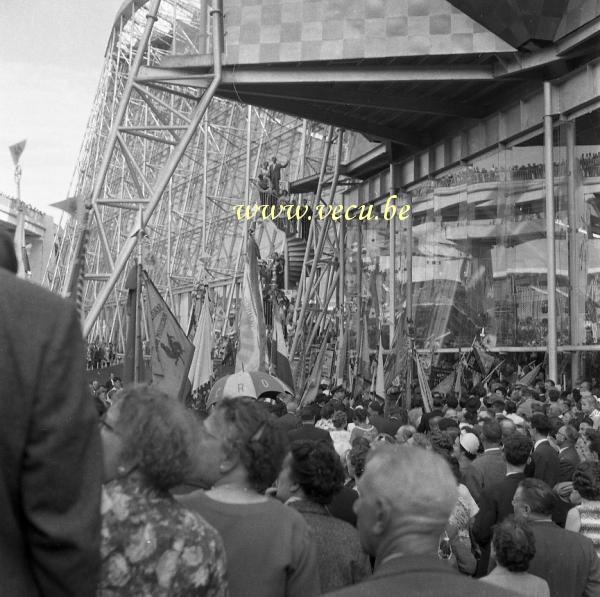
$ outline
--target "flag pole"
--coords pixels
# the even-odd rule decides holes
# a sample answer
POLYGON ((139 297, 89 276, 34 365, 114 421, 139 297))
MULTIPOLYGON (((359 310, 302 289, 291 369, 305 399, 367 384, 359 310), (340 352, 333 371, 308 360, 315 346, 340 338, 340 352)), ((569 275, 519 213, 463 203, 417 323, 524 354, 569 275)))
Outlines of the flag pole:
POLYGON ((142 251, 143 227, 142 209, 140 205, 139 212, 139 228, 137 232, 138 240, 137 271, 136 294, 135 322, 136 326, 136 332, 134 350, 134 383, 140 383, 142 380, 142 365, 143 360, 142 345, 141 307, 142 295, 142 251))

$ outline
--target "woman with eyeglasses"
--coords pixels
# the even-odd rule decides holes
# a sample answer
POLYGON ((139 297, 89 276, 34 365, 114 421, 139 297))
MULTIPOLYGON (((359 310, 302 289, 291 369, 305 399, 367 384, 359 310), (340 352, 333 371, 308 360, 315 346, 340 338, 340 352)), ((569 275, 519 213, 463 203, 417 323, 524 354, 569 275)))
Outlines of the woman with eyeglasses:
POLYGON ((104 457, 104 482, 102 501, 102 524, 101 545, 102 567, 98 596, 160 595, 165 596, 195 595, 218 597, 227 595, 226 567, 223 543, 217 531, 200 516, 182 507, 170 494, 170 490, 183 481, 190 467, 193 447, 193 431, 189 416, 182 404, 156 389, 146 386, 137 386, 117 392, 113 403, 100 422, 104 457))
POLYGON ((193 482, 211 489, 205 490, 200 489, 179 497, 181 503, 205 517, 222 535, 227 556, 230 597, 311 597, 320 594, 316 549, 307 524, 301 514, 264 494, 277 478, 287 451, 287 438, 263 404, 246 396, 219 401, 197 431, 201 439, 193 482))

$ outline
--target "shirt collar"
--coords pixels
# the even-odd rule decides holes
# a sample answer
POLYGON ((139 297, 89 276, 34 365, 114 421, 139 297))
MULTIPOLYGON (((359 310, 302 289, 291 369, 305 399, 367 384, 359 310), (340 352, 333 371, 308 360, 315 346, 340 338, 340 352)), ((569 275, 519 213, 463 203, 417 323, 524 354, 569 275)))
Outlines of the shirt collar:
POLYGON ((537 440, 534 445, 534 451, 541 443, 545 442, 548 442, 548 438, 544 438, 537 440))

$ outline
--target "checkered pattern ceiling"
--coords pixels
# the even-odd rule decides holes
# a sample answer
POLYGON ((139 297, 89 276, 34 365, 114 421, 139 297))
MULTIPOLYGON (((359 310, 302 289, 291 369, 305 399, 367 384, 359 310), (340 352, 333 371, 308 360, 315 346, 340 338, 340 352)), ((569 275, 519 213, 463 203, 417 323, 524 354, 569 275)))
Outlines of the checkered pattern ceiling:
POLYGON ((320 60, 355 59, 481 53, 513 52, 514 48, 445 0, 270 0, 225 0, 226 63, 233 64, 279 63, 320 60))

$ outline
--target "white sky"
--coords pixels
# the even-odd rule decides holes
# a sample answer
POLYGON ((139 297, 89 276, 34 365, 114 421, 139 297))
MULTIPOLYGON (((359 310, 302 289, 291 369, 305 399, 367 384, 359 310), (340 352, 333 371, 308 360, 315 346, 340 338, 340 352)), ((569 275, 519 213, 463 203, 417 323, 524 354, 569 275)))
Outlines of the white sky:
POLYGON ((104 55, 114 17, 124 0, 2 0, 0 22, 0 192, 15 196, 14 169, 8 146, 27 138, 27 145, 21 159, 22 170, 21 197, 24 201, 56 216, 57 211, 45 209, 49 204, 62 200, 67 196, 76 161, 102 68, 104 55))

